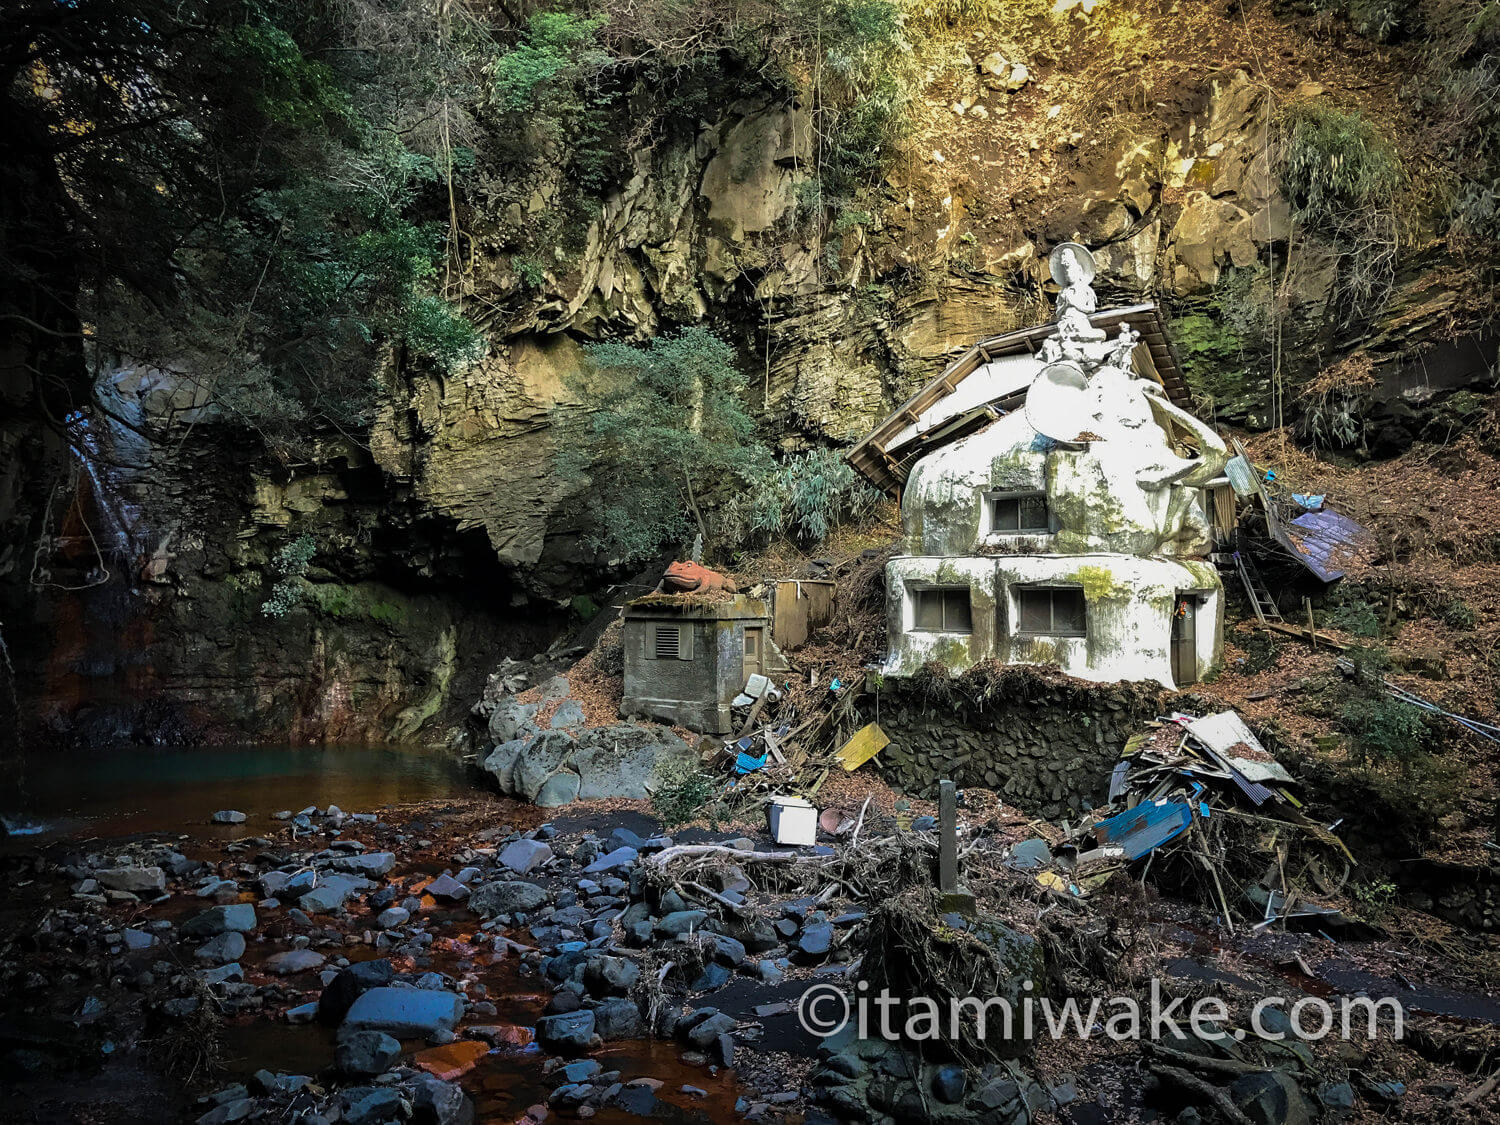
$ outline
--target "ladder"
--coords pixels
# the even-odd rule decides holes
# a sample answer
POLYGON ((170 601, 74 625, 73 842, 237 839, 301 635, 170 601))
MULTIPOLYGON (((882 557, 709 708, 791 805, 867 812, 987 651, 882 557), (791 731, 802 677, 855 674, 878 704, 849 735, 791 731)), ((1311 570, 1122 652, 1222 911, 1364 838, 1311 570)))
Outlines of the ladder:
POLYGON ((1251 557, 1241 551, 1236 550, 1232 556, 1241 581, 1257 617, 1263 623, 1272 622, 1285 623, 1277 607, 1276 601, 1251 557))

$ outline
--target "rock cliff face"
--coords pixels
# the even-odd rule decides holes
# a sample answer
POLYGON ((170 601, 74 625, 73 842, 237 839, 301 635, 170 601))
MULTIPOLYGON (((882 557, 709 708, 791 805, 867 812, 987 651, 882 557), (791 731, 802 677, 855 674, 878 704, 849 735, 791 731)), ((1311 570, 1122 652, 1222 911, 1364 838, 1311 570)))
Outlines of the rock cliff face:
POLYGON ((580 547, 592 508, 587 487, 558 479, 554 460, 580 413, 565 384, 586 342, 707 321, 738 346, 764 432, 786 451, 853 440, 974 340, 1050 316, 1046 252, 1068 238, 1096 249, 1104 303, 1157 299, 1169 306, 1185 364, 1215 415, 1258 424, 1293 412, 1257 357, 1273 328, 1279 385, 1307 377, 1359 345, 1375 358, 1393 440, 1421 425, 1416 400, 1466 385, 1487 369, 1462 297, 1461 267, 1416 214, 1386 303, 1369 317, 1350 317, 1337 301, 1347 260, 1299 231, 1272 168, 1278 106, 1303 98, 1362 106, 1396 132, 1413 124, 1395 93, 1403 56, 1354 38, 1315 37, 1259 7, 1236 18, 1192 4, 1050 17, 1021 4, 990 23, 925 37, 906 143, 868 195, 830 211, 819 195, 820 137, 805 98, 778 92, 732 102, 690 134, 641 143, 619 188, 597 205, 541 163, 464 207, 467 310, 491 337, 485 360, 446 378, 388 361, 368 434, 326 445, 316 463, 295 468, 242 460, 212 419, 176 409, 128 480, 101 484, 102 453, 53 498, 94 519, 53 519, 37 559, 61 580, 31 586, 22 557, 8 558, 7 624, 31 620, 43 630, 10 629, 23 691, 62 729, 89 725, 89 708, 102 708, 101 729, 157 738, 185 718, 255 738, 430 738, 489 663, 545 647, 563 623, 559 608, 607 571, 580 547), (96 584, 85 534, 122 502, 137 508, 131 547, 143 568, 96 584), (305 534, 316 543, 292 612, 278 619, 260 610, 278 581, 277 552, 305 534))

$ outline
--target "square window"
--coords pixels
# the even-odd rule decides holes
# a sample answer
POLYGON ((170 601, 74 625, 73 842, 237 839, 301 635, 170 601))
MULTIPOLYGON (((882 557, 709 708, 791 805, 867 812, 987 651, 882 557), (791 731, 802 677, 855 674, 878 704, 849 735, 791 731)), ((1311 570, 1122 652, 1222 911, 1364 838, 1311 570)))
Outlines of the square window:
POLYGON ((1058 636, 1087 636, 1086 603, 1082 589, 1077 587, 1029 587, 1018 590, 1018 633, 1058 636))
POLYGON ((1045 493, 1028 493, 1012 495, 993 494, 987 497, 989 514, 989 532, 1002 534, 1027 534, 1048 533, 1050 529, 1050 516, 1045 493))
POLYGON ((912 592, 914 628, 919 631, 958 633, 970 633, 972 629, 970 594, 967 588, 916 589, 912 592))

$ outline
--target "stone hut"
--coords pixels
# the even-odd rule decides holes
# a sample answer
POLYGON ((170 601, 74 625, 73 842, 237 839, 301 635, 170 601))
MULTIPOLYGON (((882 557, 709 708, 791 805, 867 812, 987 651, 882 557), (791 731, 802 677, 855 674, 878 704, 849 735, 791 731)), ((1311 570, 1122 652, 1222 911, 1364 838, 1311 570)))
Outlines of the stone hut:
POLYGON ((1206 507, 1228 483, 1222 474, 1229 455, 1219 435, 1173 400, 1187 398, 1154 305, 1095 312, 1092 260, 1084 248, 1067 243, 1052 254, 1053 275, 1061 286, 1056 323, 1026 332, 1025 349, 1005 351, 1003 337, 934 381, 851 452, 850 462, 878 485, 899 490, 906 550, 887 565, 888 654, 882 673, 902 677, 935 660, 957 672, 987 658, 1013 664, 1052 664, 1078 679, 1155 681, 1171 688, 1198 681, 1221 658, 1223 587, 1212 561, 1213 521, 1206 507))

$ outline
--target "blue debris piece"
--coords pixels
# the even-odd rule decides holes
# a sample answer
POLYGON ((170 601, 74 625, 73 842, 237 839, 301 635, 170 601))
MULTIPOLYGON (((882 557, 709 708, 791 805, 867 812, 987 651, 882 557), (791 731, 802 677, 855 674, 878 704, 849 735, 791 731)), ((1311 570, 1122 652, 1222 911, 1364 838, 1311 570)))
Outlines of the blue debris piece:
POLYGON ((1094 830, 1100 843, 1120 845, 1127 860, 1137 859, 1179 835, 1191 825, 1193 816, 1192 806, 1184 802, 1164 801, 1143 804, 1100 822, 1094 830))

